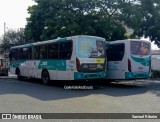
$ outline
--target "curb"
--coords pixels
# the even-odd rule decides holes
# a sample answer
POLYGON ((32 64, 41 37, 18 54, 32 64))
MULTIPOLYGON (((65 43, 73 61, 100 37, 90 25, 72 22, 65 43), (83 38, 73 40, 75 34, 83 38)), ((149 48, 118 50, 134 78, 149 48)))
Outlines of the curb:
POLYGON ((160 80, 160 78, 150 78, 150 80, 160 80))
POLYGON ((0 79, 17 79, 17 76, 0 76, 0 79))

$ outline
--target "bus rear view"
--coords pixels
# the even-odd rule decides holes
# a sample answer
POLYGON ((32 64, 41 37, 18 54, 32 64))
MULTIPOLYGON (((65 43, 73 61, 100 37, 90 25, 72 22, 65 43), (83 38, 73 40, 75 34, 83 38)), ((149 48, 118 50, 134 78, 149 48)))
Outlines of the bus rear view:
POLYGON ((144 78, 148 78, 150 73, 151 67, 151 47, 150 42, 145 41, 141 40, 134 40, 130 42, 130 58, 128 58, 128 71, 130 72, 126 73, 126 78, 129 79, 135 79, 144 78))
POLYGON ((119 40, 111 42, 107 46, 107 51, 106 49, 107 54, 106 56, 107 60, 106 75, 106 79, 120 80, 127 79, 144 79, 149 77, 150 76, 151 62, 151 47, 150 42, 142 40, 136 39, 130 39, 128 40, 119 40))
POLYGON ((93 79, 104 78, 105 76, 105 40, 104 38, 89 36, 79 36, 76 41, 76 60, 77 72, 75 72, 75 78, 76 80, 83 79, 93 79))

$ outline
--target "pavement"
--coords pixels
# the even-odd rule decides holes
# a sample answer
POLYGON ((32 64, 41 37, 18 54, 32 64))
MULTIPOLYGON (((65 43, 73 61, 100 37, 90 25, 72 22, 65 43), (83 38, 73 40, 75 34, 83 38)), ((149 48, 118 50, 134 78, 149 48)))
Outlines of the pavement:
MULTIPOLYGON (((113 83, 98 83, 100 82, 92 83, 85 83, 80 86, 86 85, 93 86, 93 89, 88 90, 76 89, 78 90, 72 89, 65 89, 65 86, 73 86, 80 85, 77 83, 73 84, 67 83, 61 84, 58 82, 50 86, 46 86, 41 83, 37 80, 30 80, 26 79, 22 81, 18 81, 15 75, 9 74, 9 76, 0 76, 0 113, 159 113, 160 109, 159 102, 160 104, 160 80, 152 80, 148 79, 142 80, 137 80, 128 82, 124 81, 113 83)), ((84 122, 91 121, 95 122, 103 121, 112 122, 115 120, 74 120, 69 119, 65 122, 73 122, 71 121, 84 122)), ((141 121, 148 122, 154 121, 159 122, 159 120, 142 120, 130 120, 133 122, 137 122, 141 121)), ((122 119, 117 121, 125 122, 130 121, 122 119)), ((55 120, 47 120, 51 122, 55 120)), ((56 120, 58 122, 63 120, 56 120)))

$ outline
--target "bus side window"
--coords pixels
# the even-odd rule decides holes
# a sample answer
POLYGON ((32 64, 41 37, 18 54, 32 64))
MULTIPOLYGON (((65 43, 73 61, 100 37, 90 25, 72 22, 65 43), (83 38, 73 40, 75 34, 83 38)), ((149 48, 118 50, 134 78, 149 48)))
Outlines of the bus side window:
POLYGON ((12 49, 10 52, 9 57, 10 61, 17 60, 17 55, 18 57, 17 53, 17 49, 12 49))
POLYGON ((9 56, 9 60, 11 63, 12 59, 12 55, 10 51, 9 56))
POLYGON ((50 45, 48 45, 48 59, 58 59, 58 43, 54 43, 50 45))
POLYGON ((23 48, 22 58, 25 59, 31 59, 31 51, 32 51, 31 47, 27 47, 23 48))
POLYGON ((62 42, 60 43, 59 56, 60 59, 70 59, 72 54, 72 41, 68 41, 70 42, 62 42))
POLYGON ((47 59, 47 45, 41 45, 40 48, 40 59, 47 59))
POLYGON ((118 43, 120 44, 114 44, 110 45, 107 51, 107 57, 108 61, 121 61, 123 58, 125 50, 125 45, 122 43, 118 43))
POLYGON ((34 46, 33 48, 32 46, 32 59, 39 59, 39 47, 38 46, 34 46))
POLYGON ((16 60, 20 60, 23 59, 23 49, 21 48, 17 49, 16 48, 16 53, 15 54, 16 60))
POLYGON ((10 62, 15 59, 14 55, 14 51, 12 50, 10 50, 9 56, 9 60, 10 62))

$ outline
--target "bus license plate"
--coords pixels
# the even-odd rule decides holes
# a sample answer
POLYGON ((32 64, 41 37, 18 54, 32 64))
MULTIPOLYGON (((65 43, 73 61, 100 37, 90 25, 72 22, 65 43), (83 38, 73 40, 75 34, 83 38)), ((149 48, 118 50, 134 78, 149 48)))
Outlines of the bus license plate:
POLYGON ((97 70, 96 65, 90 65, 89 68, 91 70, 96 70, 96 68, 97 70))

